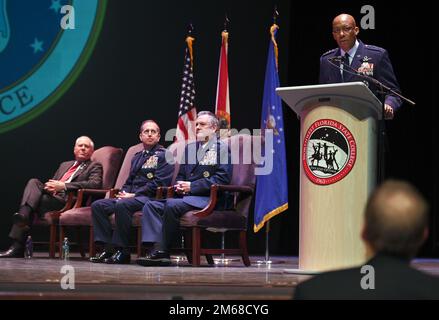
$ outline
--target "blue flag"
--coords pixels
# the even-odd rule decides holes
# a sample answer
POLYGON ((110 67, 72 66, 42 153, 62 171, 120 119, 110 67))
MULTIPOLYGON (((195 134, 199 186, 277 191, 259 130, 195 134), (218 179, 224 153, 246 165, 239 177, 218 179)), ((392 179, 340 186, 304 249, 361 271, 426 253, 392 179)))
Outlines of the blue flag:
MULTIPOLYGON (((288 192, 286 162, 284 132, 284 126, 281 98, 276 94, 275 89, 280 86, 279 81, 277 58, 277 54, 278 50, 276 41, 276 37, 278 26, 274 24, 270 29, 271 39, 269 47, 265 78, 262 111, 261 127, 262 133, 266 139, 270 138, 266 131, 268 129, 272 129, 273 144, 273 149, 266 152, 271 152, 273 157, 272 161, 273 165, 272 170, 269 174, 261 175, 257 176, 254 222, 254 232, 259 231, 270 218, 284 211, 288 208, 288 192)), ((262 154, 265 158, 270 155, 262 154)), ((261 148, 263 153, 265 148, 261 148)))

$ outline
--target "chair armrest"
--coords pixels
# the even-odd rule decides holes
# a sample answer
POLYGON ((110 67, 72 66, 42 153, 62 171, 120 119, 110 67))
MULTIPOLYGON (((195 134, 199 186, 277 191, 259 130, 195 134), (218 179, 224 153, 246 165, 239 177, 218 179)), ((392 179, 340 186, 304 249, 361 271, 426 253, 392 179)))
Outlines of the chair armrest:
POLYGON ((248 186, 230 185, 217 185, 218 189, 218 191, 227 191, 244 193, 249 194, 253 194, 254 190, 254 189, 248 186))
POLYGON ((206 207, 195 213, 194 214, 195 216, 200 217, 205 217, 211 214, 213 211, 217 203, 217 199, 218 185, 214 184, 212 185, 211 186, 210 194, 210 198, 209 202, 206 207))
POLYGON ((113 188, 108 191, 110 191, 109 198, 115 198, 118 193, 119 193, 120 189, 116 188, 113 188))
POLYGON ((168 192, 168 188, 170 187, 166 187, 162 186, 163 187, 157 187, 156 194, 156 199, 164 199, 166 196, 167 198, 168 192), (164 196, 165 194, 165 197, 164 196))
POLYGON ((102 196, 103 198, 106 194, 106 193, 110 191, 109 189, 80 189, 78 192, 78 194, 74 208, 78 208, 82 207, 83 199, 84 201, 84 196, 91 195, 102 196))
POLYGON ((64 207, 59 210, 53 212, 55 212, 60 213, 68 210, 72 208, 75 203, 74 198, 76 192, 74 191, 68 191, 67 194, 68 197, 67 198, 66 205, 65 203, 64 207))
POLYGON ((167 188, 166 197, 169 198, 173 198, 175 193, 174 187, 172 186, 168 187, 167 188))
POLYGON ((67 200, 63 208, 57 210, 46 212, 46 214, 49 213, 53 221, 57 221, 54 223, 58 223, 59 218, 61 215, 61 213, 66 211, 70 209, 74 206, 75 203, 74 198, 76 191, 68 191, 67 194, 67 200))
POLYGON ((247 186, 229 185, 221 185, 213 184, 211 187, 210 196, 210 200, 207 206, 194 214, 195 216, 200 217, 205 217, 211 214, 213 211, 217 203, 218 197, 218 192, 221 191, 239 192, 242 193, 253 194, 254 191, 253 188, 247 186))

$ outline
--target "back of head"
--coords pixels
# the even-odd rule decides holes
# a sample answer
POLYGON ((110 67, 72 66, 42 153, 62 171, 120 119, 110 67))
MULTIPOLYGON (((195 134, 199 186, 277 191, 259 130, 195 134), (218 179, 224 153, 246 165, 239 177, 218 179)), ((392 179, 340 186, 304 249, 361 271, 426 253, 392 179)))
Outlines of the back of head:
POLYGON ((411 185, 405 182, 394 180, 389 180, 385 182, 374 191, 368 201, 365 214, 365 221, 364 238, 376 253, 384 253, 410 259, 415 256, 420 247, 425 240, 428 222, 428 204, 422 195, 411 185))

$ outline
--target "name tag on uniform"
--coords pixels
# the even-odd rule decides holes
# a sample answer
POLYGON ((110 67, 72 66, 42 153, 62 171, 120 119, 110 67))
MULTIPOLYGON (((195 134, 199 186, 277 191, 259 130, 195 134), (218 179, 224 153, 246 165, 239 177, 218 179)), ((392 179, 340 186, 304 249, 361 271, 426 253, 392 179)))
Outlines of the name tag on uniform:
POLYGON ((142 168, 149 169, 156 169, 158 165, 158 157, 156 156, 151 156, 144 164, 142 167, 142 168))
POLYGON ((216 165, 217 163, 217 154, 216 150, 208 150, 205 154, 203 158, 199 163, 201 165, 216 165))

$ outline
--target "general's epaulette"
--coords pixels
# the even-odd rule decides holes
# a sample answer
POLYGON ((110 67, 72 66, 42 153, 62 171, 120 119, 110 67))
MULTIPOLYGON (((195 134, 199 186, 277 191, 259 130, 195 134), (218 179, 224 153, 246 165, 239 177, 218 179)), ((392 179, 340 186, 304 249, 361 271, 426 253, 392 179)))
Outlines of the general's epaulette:
POLYGON ((154 153, 155 155, 159 155, 163 153, 166 153, 167 151, 167 149, 161 145, 158 145, 154 153))
POLYGON ((364 47, 370 50, 381 52, 383 52, 386 50, 382 48, 377 46, 371 45, 369 45, 365 44, 364 47))
POLYGON ((322 56, 325 56, 336 51, 337 49, 336 48, 334 49, 328 50, 328 51, 322 54, 322 56))

